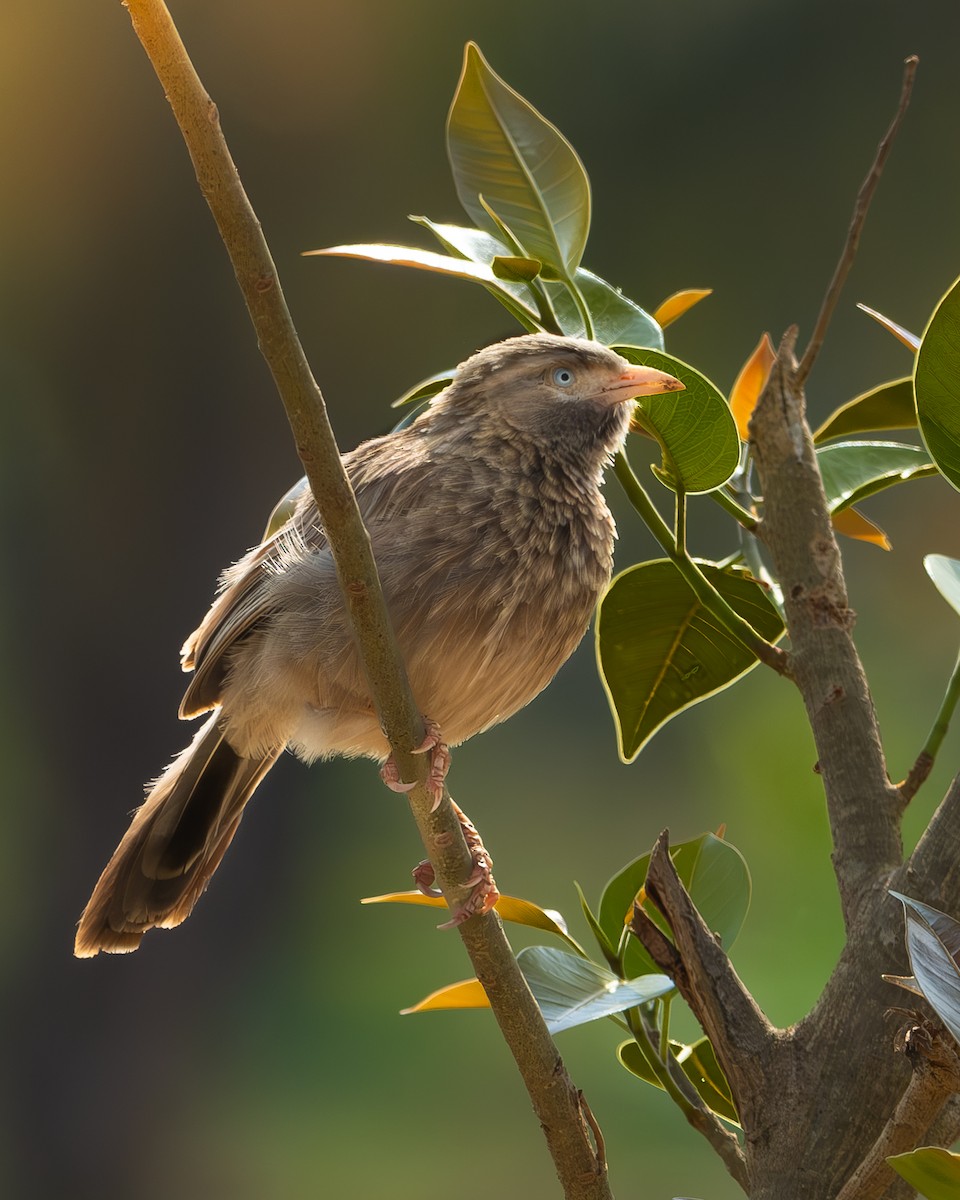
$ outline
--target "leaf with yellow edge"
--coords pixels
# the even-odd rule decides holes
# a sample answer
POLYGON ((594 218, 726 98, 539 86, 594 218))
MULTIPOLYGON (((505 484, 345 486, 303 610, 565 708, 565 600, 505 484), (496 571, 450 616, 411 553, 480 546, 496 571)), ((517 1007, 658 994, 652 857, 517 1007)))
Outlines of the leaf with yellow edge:
MULTIPOLYGON (((560 911, 543 908, 528 900, 501 894, 494 907, 502 919, 557 935, 580 954, 585 956, 583 949, 568 932, 566 921, 560 911)), ((444 909, 446 905, 442 897, 428 896, 417 890, 406 890, 361 899, 361 904, 390 903, 410 904, 444 909)))
POLYGON ((921 338, 912 333, 877 311, 862 303, 858 303, 857 307, 862 311, 872 317, 906 347, 915 353, 919 349, 921 338))
POLYGON ((415 1013, 448 1009, 489 1008, 489 1001, 479 981, 474 978, 445 986, 433 992, 414 1005, 401 1010, 401 1016, 415 1013))
POLYGON ((876 545, 882 549, 888 551, 892 549, 892 545, 886 533, 878 526, 852 506, 834 514, 831 518, 832 524, 835 530, 849 537, 876 545))
POLYGON ((712 293, 712 289, 686 289, 674 293, 663 301, 653 313, 654 320, 663 328, 668 326, 691 309, 695 305, 712 293))
POLYGON ((764 333, 754 350, 742 368, 730 392, 729 401, 737 426, 741 441, 748 441, 748 423, 758 400, 765 386, 773 364, 776 360, 776 352, 768 334, 764 333))

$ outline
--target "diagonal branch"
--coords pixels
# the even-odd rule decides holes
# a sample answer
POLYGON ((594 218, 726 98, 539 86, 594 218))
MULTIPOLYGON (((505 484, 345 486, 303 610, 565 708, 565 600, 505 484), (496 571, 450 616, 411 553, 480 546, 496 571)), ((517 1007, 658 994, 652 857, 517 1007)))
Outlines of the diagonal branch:
POLYGON ((804 383, 819 353, 839 298, 854 261, 869 208, 878 185, 886 160, 909 105, 919 60, 918 56, 912 55, 905 60, 900 97, 895 115, 877 149, 874 159, 858 193, 845 244, 833 276, 827 289, 811 338, 796 372, 797 387, 804 383))
POLYGON ((705 1031, 729 1083, 746 1131, 756 1127, 761 1117, 754 1110, 757 1100, 765 1095, 777 1034, 737 975, 729 959, 702 918, 682 884, 670 858, 668 832, 662 832, 652 852, 644 890, 669 923, 673 936, 672 945, 649 918, 634 919, 633 930, 659 967, 671 977, 705 1031))
POLYGON ((909 1083, 894 1111, 871 1150, 837 1195, 836 1200, 879 1200, 897 1178, 885 1160, 890 1156, 906 1152, 921 1144, 949 1098, 960 1090, 960 1059, 953 1039, 944 1029, 937 1030, 925 1023, 908 1029, 902 1047, 911 1062, 913 1072, 909 1083))
MULTIPOLYGON (((126 0, 133 26, 159 78, 190 152, 201 190, 213 214, 230 257, 262 351, 272 373, 329 540, 374 703, 403 778, 419 781, 409 800, 448 906, 457 907, 470 891, 462 885, 473 868, 460 825, 447 796, 435 812, 426 786, 427 757, 411 753, 423 741, 424 729, 388 617, 368 537, 342 463, 321 394, 308 365, 284 299, 273 259, 221 132, 217 109, 203 88, 162 0, 126 0)), ((526 1085, 568 1198, 606 1200, 611 1196, 600 1140, 591 1133, 592 1121, 566 1071, 494 913, 471 919, 460 927, 461 936, 526 1085)))

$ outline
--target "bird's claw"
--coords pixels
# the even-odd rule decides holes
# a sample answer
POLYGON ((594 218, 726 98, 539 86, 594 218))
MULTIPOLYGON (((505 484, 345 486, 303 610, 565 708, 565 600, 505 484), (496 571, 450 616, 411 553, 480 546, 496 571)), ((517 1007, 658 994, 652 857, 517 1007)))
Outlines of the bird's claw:
MULTIPOLYGON (((430 764, 426 785, 433 799, 431 811, 435 811, 442 800, 445 780, 450 766, 451 758, 448 746, 442 740, 440 728, 435 722, 425 719, 425 736, 421 744, 411 752, 415 754, 430 754, 430 764)), ((388 788, 399 793, 408 793, 417 785, 413 782, 405 782, 400 779, 399 770, 392 754, 386 761, 381 769, 381 779, 388 788)))
MULTIPOLYGON (((472 888, 469 896, 454 912, 450 920, 437 927, 441 929, 455 928, 473 916, 485 914, 493 909, 500 895, 492 875, 492 860, 473 824, 457 805, 452 804, 460 822, 464 837, 471 854, 473 870, 462 886, 472 888)), ((436 898, 443 894, 435 886, 435 871, 429 860, 424 860, 413 870, 413 878, 419 890, 425 895, 436 898)))

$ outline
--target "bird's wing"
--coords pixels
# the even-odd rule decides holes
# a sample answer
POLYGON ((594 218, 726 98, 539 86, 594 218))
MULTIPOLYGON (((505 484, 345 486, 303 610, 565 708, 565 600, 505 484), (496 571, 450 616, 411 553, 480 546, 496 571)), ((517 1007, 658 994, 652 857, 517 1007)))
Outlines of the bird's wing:
MULTIPOLYGON (((296 522, 301 513, 299 509, 292 519, 268 540, 252 550, 223 574, 219 594, 200 625, 185 642, 181 654, 182 669, 195 672, 180 705, 180 718, 190 718, 213 708, 220 702, 227 652, 241 639, 267 618, 272 610, 268 585, 270 577, 283 569, 283 562, 288 555, 291 540, 298 537, 296 522)), ((318 529, 315 535, 317 552, 325 548, 326 541, 318 529)), ((317 524, 316 510, 313 506, 313 522, 317 524)))
MULTIPOLYGON (((288 521, 271 538, 252 550, 221 576, 221 591, 198 629, 187 640, 182 651, 182 667, 195 672, 180 706, 180 716, 186 719, 212 709, 220 702, 228 651, 271 616, 274 609, 270 580, 309 556, 331 556, 313 497, 308 491, 288 521)), ((406 440, 398 433, 366 443, 343 458, 362 510, 376 522, 386 519, 397 505, 405 505, 410 492, 429 465, 413 448, 398 444, 406 440)))

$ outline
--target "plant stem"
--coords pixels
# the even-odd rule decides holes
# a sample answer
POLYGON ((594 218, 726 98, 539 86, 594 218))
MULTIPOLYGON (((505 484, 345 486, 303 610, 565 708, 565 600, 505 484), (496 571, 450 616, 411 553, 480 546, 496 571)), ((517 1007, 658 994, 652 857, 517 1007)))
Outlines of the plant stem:
MULTIPOLYGON (((191 156, 202 193, 216 221, 245 298, 257 338, 280 394, 332 551, 371 695, 403 779, 418 780, 408 799, 447 904, 454 907, 470 893, 464 882, 473 865, 448 794, 436 809, 426 783, 429 756, 413 754, 425 731, 389 620, 368 537, 333 434, 320 390, 311 372, 281 290, 275 266, 259 222, 245 192, 220 127, 219 114, 198 77, 163 0, 125 0, 134 28, 164 89, 191 156)), ((610 1200, 611 1194, 599 1134, 594 1139, 595 1124, 567 1074, 495 914, 468 919, 458 929, 530 1096, 568 1200, 610 1200)))
POLYGON ((709 497, 735 519, 743 529, 751 533, 758 528, 759 522, 756 516, 735 499, 730 494, 725 488, 721 487, 710 492, 709 497))
POLYGON ((702 572, 694 560, 678 548, 672 533, 634 473, 625 455, 622 451, 615 459, 615 472, 632 503, 654 536, 691 588, 699 601, 724 628, 758 659, 781 674, 787 673, 787 655, 760 636, 747 621, 742 618, 716 590, 702 572))
POLYGON ((935 759, 949 728, 950 722, 957 704, 960 699, 960 656, 958 656, 948 683, 947 688, 936 717, 923 749, 923 753, 930 757, 931 762, 935 759))

